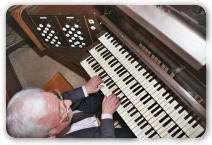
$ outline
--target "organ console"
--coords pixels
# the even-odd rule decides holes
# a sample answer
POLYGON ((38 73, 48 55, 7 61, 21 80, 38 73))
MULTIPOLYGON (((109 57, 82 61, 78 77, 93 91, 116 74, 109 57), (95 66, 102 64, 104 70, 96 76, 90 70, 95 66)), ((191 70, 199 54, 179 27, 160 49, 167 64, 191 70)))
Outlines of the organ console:
POLYGON ((91 77, 98 75, 104 80, 104 86, 101 90, 105 95, 116 94, 122 102, 117 111, 136 137, 141 138, 186 138, 199 137, 204 134, 206 127, 206 89, 205 36, 206 30, 204 24, 195 22, 183 14, 179 12, 180 7, 176 6, 30 6, 22 8, 21 6, 15 6, 9 10, 22 27, 27 25, 29 29, 23 28, 40 50, 42 49, 39 44, 44 48, 49 49, 69 61, 73 62, 80 67, 82 66, 86 73, 91 77), (21 9, 22 18, 17 18, 17 10, 21 9), (84 12, 79 12, 82 8, 84 8, 84 12), (78 57, 70 58, 74 54, 78 57))

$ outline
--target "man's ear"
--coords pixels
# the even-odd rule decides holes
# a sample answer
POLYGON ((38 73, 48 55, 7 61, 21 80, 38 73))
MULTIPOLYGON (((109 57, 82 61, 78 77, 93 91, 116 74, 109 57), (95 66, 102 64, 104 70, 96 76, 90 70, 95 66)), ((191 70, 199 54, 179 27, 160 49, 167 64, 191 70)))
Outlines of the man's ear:
POLYGON ((56 135, 48 135, 44 138, 56 138, 56 135))

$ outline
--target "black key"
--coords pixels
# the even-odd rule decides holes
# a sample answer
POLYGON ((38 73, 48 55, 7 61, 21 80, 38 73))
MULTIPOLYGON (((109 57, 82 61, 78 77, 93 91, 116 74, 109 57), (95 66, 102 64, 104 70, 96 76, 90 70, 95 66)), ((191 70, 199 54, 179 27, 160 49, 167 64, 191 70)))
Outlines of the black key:
POLYGON ((182 109, 177 112, 180 114, 185 110, 188 109, 188 106, 185 105, 182 109))
POLYGON ((129 54, 124 57, 127 58, 133 54, 133 52, 129 53, 129 54))
POLYGON ((163 109, 161 109, 161 110, 157 112, 154 116, 157 117, 159 115, 161 115, 159 114, 163 112, 163 109))
POLYGON ((112 42, 116 41, 116 38, 113 39, 109 42, 114 43, 112 42))
POLYGON ((100 73, 99 76, 101 76, 105 73, 107 72, 104 71, 100 73))
POLYGON ((130 101, 123 106, 125 108, 130 104, 132 103, 130 101))
POLYGON ((149 94, 147 94, 141 98, 140 101, 144 100, 149 94))
POLYGON ((155 87, 162 83, 162 80, 161 80, 157 82, 154 86, 155 87))
POLYGON ((173 108, 175 108, 175 111, 177 109, 184 104, 181 100, 181 102, 173 108))
POLYGON ((133 78, 131 79, 130 80, 126 82, 126 86, 127 85, 132 81, 135 79, 133 78))
POLYGON ((120 74, 119 77, 123 76, 126 72, 127 74, 127 70, 126 70, 120 74))
POLYGON ((160 119, 159 122, 161 123, 168 117, 169 117, 168 113, 167 115, 160 119))
POLYGON ((120 42, 116 45, 114 46, 117 47, 122 44, 124 43, 120 42))
POLYGON ((97 52, 99 52, 104 48, 106 47, 103 46, 101 47, 98 49, 97 48, 97 52))
POLYGON ((104 59, 107 60, 114 55, 111 54, 109 55, 104 59))
POLYGON ((87 62, 93 58, 91 55, 86 61, 87 61, 87 62))
POLYGON ((197 125, 202 123, 202 120, 200 119, 193 125, 192 126, 194 129, 197 125))
POLYGON ((123 79, 124 82, 132 76, 130 75, 129 75, 123 79))
POLYGON ((108 86, 112 84, 114 82, 112 80, 105 85, 108 86))
POLYGON ((177 138, 180 138, 184 136, 186 134, 184 132, 180 134, 177 138))
POLYGON ((102 46, 104 45, 102 44, 98 45, 95 49, 97 49, 102 46))
POLYGON ((137 56, 135 54, 131 56, 128 60, 129 61, 130 61, 137 56))
POLYGON ((146 79, 147 79, 155 74, 153 73, 155 72, 151 72, 147 77, 146 75, 146 79))
POLYGON ((92 68, 96 66, 98 63, 97 62, 95 63, 91 66, 92 68))
POLYGON ((192 111, 188 114, 188 115, 183 118, 186 120, 195 113, 192 111))
POLYGON ((130 116, 132 117, 139 111, 137 110, 133 112, 130 116))
POLYGON ((123 68, 118 71, 117 74, 118 74, 125 70, 124 66, 123 68))
POLYGON ((155 76, 150 79, 149 82, 150 82, 157 78, 156 74, 155 76))
POLYGON ((171 136, 173 137, 181 131, 180 127, 178 130, 174 132, 171 136))
POLYGON ((113 36, 111 35, 110 35, 106 38, 109 39, 113 36))
POLYGON ((121 101, 121 105, 122 105, 128 101, 129 101, 127 97, 122 103, 121 101))
POLYGON ((108 33, 104 35, 106 36, 104 37, 106 37, 110 34, 108 33))
POLYGON ((129 88, 132 89, 136 86, 140 84, 138 82, 136 83, 129 88))
POLYGON ((142 115, 140 116, 136 119, 134 121, 136 122, 140 120, 140 119, 144 117, 142 115))
POLYGON ((151 110, 157 103, 156 101, 155 103, 148 107, 148 110, 151 110))
POLYGON ((169 124, 172 120, 171 117, 168 121, 163 124, 163 128, 164 127, 169 124))
POLYGON ((168 133, 170 133, 177 127, 179 126, 177 124, 175 125, 170 129, 169 128, 168 133))
POLYGON ((123 52, 122 50, 122 54, 123 54, 129 50, 129 48, 126 48, 123 52))
POLYGON ((122 96, 119 100, 120 101, 127 98, 125 97, 127 96, 122 96))
POLYGON ((102 56, 104 58, 108 56, 109 54, 110 56, 110 52, 108 52, 102 56))
POLYGON ((102 76, 101 77, 102 80, 104 78, 109 75, 106 74, 102 76))
POLYGON ((151 71, 150 68, 149 70, 143 73, 143 77, 144 76, 151 71))
POLYGON ((108 63, 109 65, 117 59, 115 58, 113 59, 109 62, 108 63))
POLYGON ((100 68, 102 67, 98 68, 95 72, 97 72, 103 68, 100 68))
POLYGON ((155 132, 150 136, 147 138, 152 138, 154 136, 156 136, 154 135, 158 133, 156 132, 155 132))
POLYGON ((152 98, 151 96, 150 98, 149 98, 144 102, 143 103, 144 105, 149 102, 152 98))
POLYGON ((171 100, 169 102, 170 104, 175 100, 179 98, 176 96, 171 100))
POLYGON ((115 87, 115 83, 112 84, 112 85, 107 88, 111 89, 114 85, 115 87))
POLYGON ((104 51, 100 54, 101 56, 110 51, 106 50, 104 51))
POLYGON ((140 88, 141 88, 140 84, 139 86, 135 88, 132 92, 134 93, 135 92, 140 88))
POLYGON ((174 93, 172 93, 164 99, 168 100, 170 97, 174 96, 174 93))
POLYGON ((117 40, 113 42, 113 45, 117 44, 119 41, 120 40, 117 40))
POLYGON ((116 91, 121 90, 118 88, 116 89, 111 93, 115 94, 116 91))
POLYGON ((102 66, 98 65, 94 67, 93 70, 95 70, 100 67, 102 66))
POLYGON ((112 67, 116 65, 119 61, 115 61, 111 66, 112 67))
POLYGON ((160 86, 157 90, 158 91, 159 91, 167 85, 164 84, 160 86))
POLYGON ((109 78, 103 82, 105 83, 105 84, 112 79, 110 78, 109 78))
POLYGON ((124 46, 118 50, 121 51, 127 48, 125 47, 127 46, 124 46))
POLYGON ((146 89, 143 89, 145 88, 142 89, 135 94, 137 96, 146 89))
POLYGON ((149 129, 145 134, 147 135, 152 131, 155 129, 153 128, 149 129))
POLYGON ((121 93, 123 92, 121 91, 118 92, 114 94, 117 96, 121 93))
POLYGON ((134 107, 131 108, 131 109, 127 111, 129 113, 136 108, 134 107))
POLYGON ((140 58, 137 57, 135 58, 131 61, 131 64, 138 60, 140 58))
POLYGON ((161 107, 159 105, 150 112, 153 113, 159 109, 161 107))
POLYGON ((93 59, 89 61, 88 64, 92 63, 95 59, 93 59))
POLYGON ((167 91, 162 94, 162 96, 164 96, 168 93, 171 92, 171 89, 168 89, 167 91))
POLYGON ((116 71, 122 67, 122 65, 119 66, 115 69, 113 70, 116 71))
POLYGON ((143 62, 141 62, 134 67, 137 68, 143 64, 143 62))
POLYGON ((199 117, 196 115, 195 116, 187 122, 190 124, 199 117))
POLYGON ((145 65, 144 65, 137 70, 140 71, 147 66, 145 65))
POLYGON ((147 120, 144 119, 140 121, 137 125, 139 126, 140 125, 145 121, 147 120))
POLYGON ((144 129, 148 124, 149 123, 145 123, 144 125, 139 128, 144 129))

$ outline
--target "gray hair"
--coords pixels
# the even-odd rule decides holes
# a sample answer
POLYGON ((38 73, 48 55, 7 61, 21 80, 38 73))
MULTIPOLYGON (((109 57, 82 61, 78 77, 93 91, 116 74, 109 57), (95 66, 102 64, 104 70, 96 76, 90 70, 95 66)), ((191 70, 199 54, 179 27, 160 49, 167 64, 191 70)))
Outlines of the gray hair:
POLYGON ((7 115, 6 120, 7 132, 13 137, 25 138, 29 137, 32 138, 44 137, 50 134, 53 134, 55 130, 50 131, 48 134, 47 130, 49 130, 51 126, 50 122, 49 125, 45 126, 41 126, 37 124, 40 119, 45 117, 48 113, 48 107, 42 92, 42 89, 27 89, 19 92, 13 96, 8 104, 7 109, 7 115))

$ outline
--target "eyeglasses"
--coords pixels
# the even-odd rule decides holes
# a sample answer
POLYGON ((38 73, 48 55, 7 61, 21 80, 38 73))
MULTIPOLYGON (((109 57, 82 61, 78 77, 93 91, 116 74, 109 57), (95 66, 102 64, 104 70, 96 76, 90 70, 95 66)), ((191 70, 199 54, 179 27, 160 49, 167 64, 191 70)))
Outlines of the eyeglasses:
POLYGON ((49 132, 58 126, 62 123, 69 120, 69 111, 67 107, 64 102, 63 98, 60 92, 56 89, 50 91, 48 92, 53 92, 51 93, 56 92, 57 92, 57 94, 60 98, 63 103, 63 104, 67 111, 67 117, 63 120, 59 122, 56 126, 46 132, 49 132))

